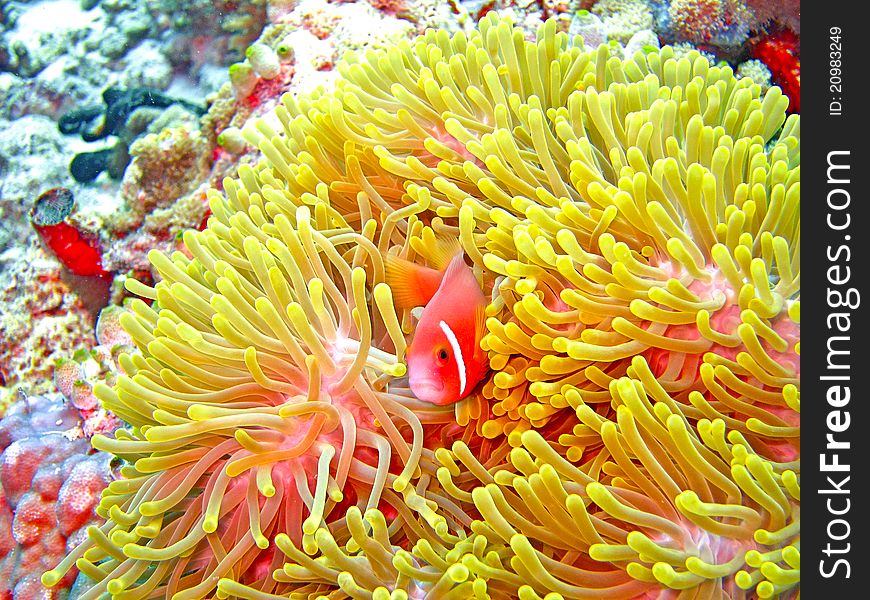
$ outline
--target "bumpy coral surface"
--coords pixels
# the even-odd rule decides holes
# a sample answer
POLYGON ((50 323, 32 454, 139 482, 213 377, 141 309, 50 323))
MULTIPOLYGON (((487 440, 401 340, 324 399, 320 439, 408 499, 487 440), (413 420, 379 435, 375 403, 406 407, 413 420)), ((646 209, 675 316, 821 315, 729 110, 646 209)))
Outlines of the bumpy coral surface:
POLYGON ((127 462, 96 509, 106 521, 42 580, 52 586, 75 564, 96 583, 81 597, 271 598, 667 598, 682 593, 712 598, 768 597, 794 593, 799 585, 799 259, 800 117, 786 117, 787 99, 693 53, 676 60, 670 48, 624 59, 612 56, 607 45, 589 53, 548 21, 534 40, 491 15, 470 35, 431 31, 416 41, 346 59, 335 92, 285 98, 274 114, 243 133, 264 157, 209 193, 212 214, 204 231, 184 234, 185 252, 150 254, 161 280, 154 286, 128 281, 130 291, 143 297, 120 319, 141 353, 121 356, 117 384, 94 386, 94 394, 130 425, 113 436, 94 436, 93 445, 127 462), (448 408, 420 403, 408 390, 403 358, 415 321, 410 311, 396 311, 384 273, 385 253, 430 263, 437 235, 458 238, 490 300, 483 343, 493 372, 467 398, 448 408))
POLYGON ((144 215, 155 208, 164 207, 190 191, 193 184, 202 180, 207 172, 208 164, 208 154, 205 149, 206 141, 200 133, 187 126, 163 129, 160 133, 147 135, 133 143, 130 149, 133 159, 124 176, 122 195, 137 214, 144 215))
POLYGON ((71 571, 48 590, 43 589, 40 579, 42 572, 52 566, 85 537, 85 530, 97 520, 94 510, 109 479, 108 457, 101 453, 89 452, 89 444, 84 438, 72 439, 80 418, 75 408, 45 397, 33 396, 15 403, 0 421, 0 597, 18 600, 34 598, 59 598, 62 590, 69 588, 75 577, 75 570, 71 571))
POLYGON ((756 23, 753 13, 747 8, 742 0, 672 0, 669 6, 669 13, 671 18, 673 31, 677 40, 690 41, 694 43, 725 47, 739 47, 746 39, 752 26, 756 23))

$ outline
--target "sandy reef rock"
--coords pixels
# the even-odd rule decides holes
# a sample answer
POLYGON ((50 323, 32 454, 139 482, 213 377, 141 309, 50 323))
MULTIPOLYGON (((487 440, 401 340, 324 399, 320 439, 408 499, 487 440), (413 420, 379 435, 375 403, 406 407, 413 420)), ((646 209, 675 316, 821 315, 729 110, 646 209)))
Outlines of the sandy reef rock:
POLYGON ((660 40, 654 31, 650 29, 645 29, 639 31, 632 36, 625 45, 624 52, 626 57, 632 57, 638 50, 642 52, 650 48, 660 48, 660 40))
POLYGON ((24 77, 36 75, 53 61, 61 56, 69 53, 70 47, 89 39, 95 40, 95 36, 103 36, 106 29, 102 22, 103 16, 99 10, 81 11, 78 0, 48 0, 22 6, 13 27, 4 32, 2 39, 3 45, 6 50, 6 68, 24 77))
POLYGON ((169 60, 165 55, 159 43, 153 40, 145 40, 127 53, 123 60, 124 67, 118 79, 120 86, 126 88, 143 87, 163 90, 169 87, 173 79, 173 68, 169 60))
MULTIPOLYGON (((116 82, 118 69, 112 68, 111 62, 122 57, 140 41, 150 28, 150 17, 143 7, 131 7, 130 11, 137 12, 139 25, 113 23, 122 17, 117 13, 108 13, 101 6, 82 11, 80 0, 46 0, 22 6, 15 26, 0 34, 0 52, 6 59, 2 68, 22 78, 33 81, 31 91, 50 98, 52 102, 34 105, 44 114, 55 116, 79 103, 96 101, 104 86, 116 82)), ((15 107, 5 106, 10 111, 15 107)))
POLYGON ((55 187, 68 183, 71 179, 67 170, 68 157, 64 155, 66 144, 55 123, 46 117, 34 115, 23 117, 13 123, 0 119, 0 198, 0 249, 6 248, 14 240, 26 239, 32 231, 26 217, 33 201, 46 187, 55 187))
POLYGON ((592 8, 592 12, 602 19, 609 40, 616 40, 624 45, 639 31, 653 29, 653 15, 647 2, 640 0, 599 0, 592 8))
MULTIPOLYGON (((391 4, 393 15, 387 9, 387 3, 367 2, 331 3, 324 0, 302 0, 291 10, 279 18, 275 24, 281 33, 271 35, 292 47, 295 55, 295 73, 287 92, 308 92, 320 85, 331 87, 337 74, 334 70, 335 63, 348 51, 360 51, 369 47, 384 47, 394 44, 402 39, 410 39, 418 30, 409 10, 412 5, 425 26, 457 26, 452 13, 434 9, 428 13, 424 2, 398 2, 391 4), (377 10, 378 3, 385 11, 377 10), (403 19, 396 15, 408 16, 403 19)), ((268 29, 262 38, 268 40, 268 29)))
POLYGON ((390 17, 379 12, 367 4, 359 3, 339 5, 338 15, 339 21, 336 26, 331 37, 338 58, 342 57, 347 51, 360 51, 367 48, 383 48, 395 45, 398 41, 412 37, 416 32, 412 24, 408 21, 390 17))
POLYGON ((266 0, 245 2, 145 0, 44 0, 30 3, 14 2, 14 18, 6 20, 0 32, 0 70, 14 76, 14 85, 0 83, 0 117, 14 118, 31 112, 55 117, 79 105, 98 103, 103 89, 111 85, 144 86, 164 90, 178 79, 190 79, 194 85, 207 85, 206 93, 217 89, 226 78, 216 80, 209 66, 219 65, 223 68, 261 32, 266 20, 266 0))
POLYGON ((584 45, 587 49, 591 49, 596 48, 600 45, 607 42, 607 32, 603 20, 597 15, 588 11, 584 10, 576 13, 571 19, 568 30, 568 34, 572 36, 580 35, 583 39, 584 45))
POLYGON ((72 291, 70 285, 61 275, 61 270, 57 261, 46 253, 34 236, 28 244, 17 244, 0 253, 0 317, 3 334, 0 338, 0 415, 8 402, 16 398, 18 388, 29 394, 39 394, 54 390, 52 375, 56 361, 72 355, 81 348, 92 348, 95 344, 94 319, 86 308, 84 300, 72 291))

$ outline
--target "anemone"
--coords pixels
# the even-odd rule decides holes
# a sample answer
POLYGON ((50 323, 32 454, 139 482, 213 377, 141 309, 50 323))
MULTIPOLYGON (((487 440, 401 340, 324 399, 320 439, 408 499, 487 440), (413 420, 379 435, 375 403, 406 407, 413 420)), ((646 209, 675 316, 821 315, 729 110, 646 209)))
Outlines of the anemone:
POLYGON ((136 301, 122 322, 142 353, 123 357, 124 377, 95 393, 130 426, 93 444, 124 459, 123 478, 110 484, 98 510, 107 521, 42 580, 50 585, 74 564, 97 583, 82 597, 269 598, 630 598, 670 591, 713 598, 769 597, 793 592, 799 584, 799 461, 800 121, 776 86, 767 91, 694 53, 677 60, 670 49, 622 58, 608 45, 591 52, 547 22, 533 41, 491 13, 471 35, 429 31, 415 41, 345 59, 335 91, 281 99, 275 129, 263 120, 243 132, 263 157, 209 194, 212 215, 204 232, 185 233, 186 253, 150 255, 161 280, 153 288, 131 281, 129 290, 153 302, 136 301), (403 355, 415 321, 410 311, 396 311, 384 274, 384 254, 430 262, 438 236, 458 237, 490 301, 483 344, 493 372, 469 397, 446 409, 416 401, 407 388, 403 355))

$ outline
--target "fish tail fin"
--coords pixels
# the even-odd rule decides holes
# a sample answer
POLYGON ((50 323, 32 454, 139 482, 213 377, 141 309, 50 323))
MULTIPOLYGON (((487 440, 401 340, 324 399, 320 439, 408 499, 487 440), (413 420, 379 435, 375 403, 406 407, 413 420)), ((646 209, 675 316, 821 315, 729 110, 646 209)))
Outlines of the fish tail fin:
POLYGON ((419 254, 427 257, 430 265, 435 269, 442 271, 447 268, 456 255, 462 253, 463 249, 458 237, 450 237, 442 234, 438 236, 431 228, 426 227, 419 238, 412 238, 411 243, 412 247, 419 254))
POLYGON ((426 305, 437 290, 441 280, 441 273, 393 255, 386 255, 385 260, 386 282, 392 290, 394 305, 401 310, 426 305))

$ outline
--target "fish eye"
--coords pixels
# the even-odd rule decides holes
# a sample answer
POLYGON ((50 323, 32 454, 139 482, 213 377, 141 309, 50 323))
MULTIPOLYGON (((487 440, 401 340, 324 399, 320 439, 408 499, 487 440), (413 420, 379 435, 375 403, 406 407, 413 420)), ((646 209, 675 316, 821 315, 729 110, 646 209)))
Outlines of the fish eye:
POLYGON ((448 357, 448 354, 446 350, 442 348, 438 353, 438 358, 443 361, 446 361, 448 357))

